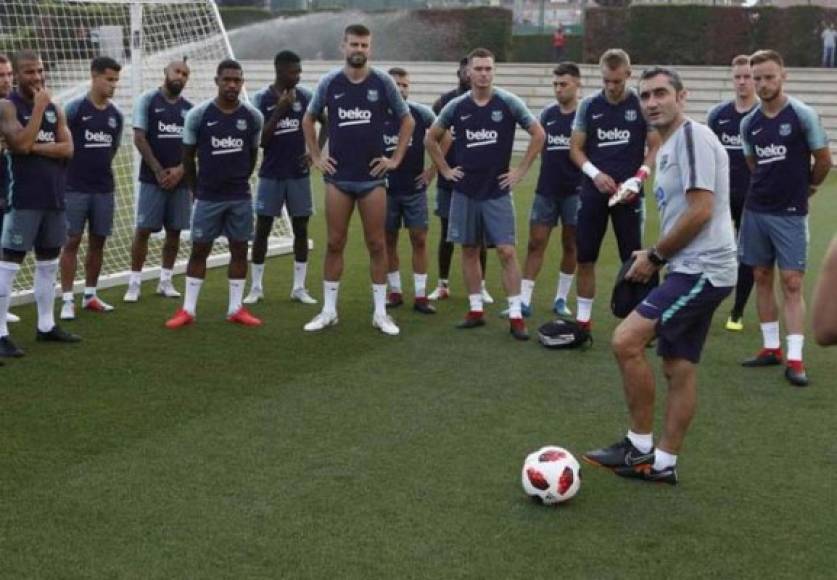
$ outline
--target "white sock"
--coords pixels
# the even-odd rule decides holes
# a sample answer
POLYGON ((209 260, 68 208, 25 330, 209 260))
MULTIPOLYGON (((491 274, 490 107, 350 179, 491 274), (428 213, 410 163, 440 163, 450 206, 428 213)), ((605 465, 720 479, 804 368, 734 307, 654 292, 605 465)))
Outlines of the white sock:
POLYGON ((374 316, 381 316, 386 315, 386 300, 387 284, 374 284, 373 282, 372 287, 374 310, 374 316))
MULTIPOLYGON (((129 286, 137 286, 141 285, 141 281, 142 273, 141 271, 131 271, 129 277, 129 286)), ((162 277, 162 271, 161 273, 161 279, 162 277)))
POLYGON ((677 460, 677 455, 665 451, 658 448, 655 451, 655 459, 653 465, 653 470, 660 471, 667 468, 676 466, 677 460))
POLYGON ((74 300, 74 296, 73 292, 63 292, 62 294, 62 298, 63 302, 73 302, 74 300))
POLYGON ((629 430, 627 433, 627 437, 638 450, 643 453, 649 453, 653 448, 653 433, 641 434, 629 430))
POLYGON ((560 271, 557 290, 555 300, 561 299, 566 301, 573 283, 575 275, 571 274, 566 274, 560 271))
POLYGON ((449 284, 449 280, 447 279, 439 279, 438 282, 438 287, 447 288, 448 288, 449 284))
POLYGON ((194 316, 196 313, 196 307, 199 294, 203 283, 203 279, 190 277, 186 277, 184 302, 183 309, 190 314, 194 316))
POLYGON ((9 335, 7 324, 7 316, 10 304, 14 280, 20 268, 20 265, 10 262, 0 262, 0 338, 9 335))
POLYGON ((779 349, 781 345, 780 338, 779 321, 763 323, 760 324, 763 337, 763 346, 767 349, 779 349))
POLYGON ((48 332, 55 327, 54 311, 56 276, 58 268, 58 259, 53 260, 41 261, 36 261, 34 287, 34 293, 37 306, 38 316, 38 330, 42 332, 48 332))
POLYGON ((577 320, 581 322, 590 322, 592 312, 593 298, 588 299, 588 298, 577 297, 577 320))
POLYGON ((521 279, 521 291, 520 298, 523 304, 527 306, 531 305, 532 297, 535 284, 534 280, 525 279, 521 279))
POLYGON ((481 291, 485 292, 486 290, 486 282, 483 278, 483 280, 481 280, 481 291))
POLYGON ((804 335, 800 334, 796 334, 792 335, 790 334, 786 336, 787 346, 787 360, 800 361, 802 360, 802 354, 804 342, 804 335))
MULTIPOLYGON (((97 295, 97 288, 95 287, 86 287, 84 288, 84 292, 83 294, 85 298, 89 298, 94 297, 97 295)), ((72 293, 69 294, 71 294, 71 298, 70 298, 72 301, 72 293)))
POLYGON ((173 270, 164 268, 161 268, 160 275, 160 283, 164 284, 172 281, 173 274, 173 270))
POLYGON ((426 298, 427 274, 420 274, 414 273, 414 292, 415 298, 426 298))
POLYGON ((242 306, 242 300, 245 284, 245 279, 229 279, 229 296, 228 315, 231 315, 237 312, 242 306))
POLYGON ((324 280, 323 284, 324 288, 323 297, 324 295, 324 300, 323 313, 336 314, 336 307, 339 290, 339 286, 340 282, 338 281, 333 282, 324 280))
POLYGON ((509 319, 518 318, 522 318, 521 309, 521 295, 517 295, 513 296, 508 296, 507 300, 509 305, 508 312, 509 319))
POLYGON ((479 293, 475 294, 470 294, 469 297, 470 311, 475 312, 483 312, 483 304, 482 295, 479 293))
POLYGON ((307 273, 307 262, 300 262, 294 261, 293 288, 294 290, 299 289, 303 289, 305 288, 307 273))
POLYGON ((387 282, 389 286, 390 291, 398 294, 402 293, 402 289, 400 271, 395 271, 387 273, 387 282))
POLYGON ((251 289, 257 289, 261 290, 263 287, 263 279, 265 267, 265 264, 257 264, 253 263, 251 266, 251 289))

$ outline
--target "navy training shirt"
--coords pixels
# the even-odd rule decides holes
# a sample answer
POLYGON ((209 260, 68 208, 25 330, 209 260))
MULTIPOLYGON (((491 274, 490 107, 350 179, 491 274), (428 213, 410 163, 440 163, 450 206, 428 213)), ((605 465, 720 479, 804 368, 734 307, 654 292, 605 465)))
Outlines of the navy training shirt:
POLYGON ((753 109, 740 113, 736 108, 734 99, 718 104, 709 110, 706 123, 716 135, 727 152, 730 160, 730 188, 732 197, 742 197, 746 195, 750 181, 750 171, 747 165, 742 145, 740 128, 741 122, 753 109))
POLYGON ((183 144, 197 146, 197 185, 195 193, 196 198, 208 201, 232 201, 250 198, 250 180, 254 157, 258 152, 263 121, 261 113, 248 102, 241 100, 238 108, 230 113, 222 112, 211 98, 190 110, 186 117, 183 135, 183 144))
POLYGON ((74 153, 67 170, 67 190, 82 193, 108 194, 114 192, 115 186, 111 163, 120 146, 124 123, 123 115, 113 102, 109 102, 104 109, 98 109, 86 95, 70 100, 64 108, 68 127, 72 135, 74 144, 74 153))
MULTIPOLYGON (((297 85, 295 89, 295 99, 292 105, 279 120, 265 149, 259 173, 260 177, 279 180, 303 178, 309 175, 309 168, 304 158, 306 151, 305 141, 301 121, 314 94, 308 89, 297 85)), ((252 95, 252 103, 262 113, 266 124, 275 111, 279 97, 270 85, 252 95)))
MULTIPOLYGON (((404 195, 427 190, 422 186, 418 186, 415 180, 424 170, 425 151, 424 140, 427 131, 432 125, 436 118, 432 110, 428 107, 411 101, 407 101, 408 108, 416 123, 407 151, 400 165, 394 170, 387 173, 388 185, 387 192, 391 195, 404 195)), ((398 145, 398 135, 401 123, 401 119, 392 115, 385 122, 384 142, 386 155, 391 157, 398 145)))
POLYGON ((563 197, 576 194, 581 181, 581 170, 570 160, 570 140, 575 111, 566 114, 562 112, 557 102, 549 105, 541 112, 540 122, 546 132, 546 140, 541 155, 540 172, 536 188, 536 194, 548 197, 563 197))
MULTIPOLYGON (((155 157, 164 169, 179 166, 182 160, 182 141, 184 121, 187 114, 194 106, 191 102, 180 96, 173 102, 167 100, 160 89, 153 89, 143 94, 134 107, 133 122, 133 127, 145 132, 146 138, 155 157)), ((151 168, 143 160, 140 167, 139 180, 144 183, 157 185, 158 183, 151 168)))
POLYGON ((327 112, 329 156, 336 161, 336 173, 326 178, 336 181, 371 181, 379 179, 370 175, 370 165, 373 159, 384 155, 384 124, 388 116, 393 115, 400 119, 409 114, 408 108, 391 77, 379 69, 372 67, 367 77, 359 83, 352 83, 341 68, 333 70, 321 79, 306 112, 316 118, 327 112))
MULTIPOLYGON (((433 106, 433 111, 437 116, 444 107, 453 99, 460 96, 465 93, 461 88, 457 88, 444 93, 433 106)), ((440 174, 437 177, 437 187, 446 190, 452 190, 455 185, 440 174)), ((455 154, 455 148, 452 144, 445 156, 445 160, 451 168, 456 167, 455 154)), ((452 132, 451 136, 455 141, 455 136, 452 132)))

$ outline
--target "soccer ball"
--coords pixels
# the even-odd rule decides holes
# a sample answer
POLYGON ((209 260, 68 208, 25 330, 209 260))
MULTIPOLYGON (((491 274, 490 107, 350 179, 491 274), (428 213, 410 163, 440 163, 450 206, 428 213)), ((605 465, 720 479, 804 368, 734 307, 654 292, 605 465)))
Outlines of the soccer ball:
POLYGON ((545 505, 553 505, 567 501, 575 496, 580 488, 581 480, 581 475, 579 463, 571 453, 563 448, 555 446, 546 446, 527 456, 522 469, 522 484, 526 494, 541 501, 545 505))

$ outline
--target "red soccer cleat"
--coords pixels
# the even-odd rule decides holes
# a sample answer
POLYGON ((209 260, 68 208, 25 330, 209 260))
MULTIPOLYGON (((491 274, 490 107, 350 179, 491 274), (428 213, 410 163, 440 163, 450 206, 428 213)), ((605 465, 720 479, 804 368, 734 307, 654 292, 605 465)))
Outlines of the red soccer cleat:
POLYGON ((262 321, 257 318, 244 307, 243 306, 233 314, 227 317, 227 321, 234 323, 252 327, 257 327, 262 325, 262 321))
POLYGON ((165 326, 170 329, 175 329, 192 324, 196 317, 182 308, 177 311, 173 317, 166 321, 165 326))

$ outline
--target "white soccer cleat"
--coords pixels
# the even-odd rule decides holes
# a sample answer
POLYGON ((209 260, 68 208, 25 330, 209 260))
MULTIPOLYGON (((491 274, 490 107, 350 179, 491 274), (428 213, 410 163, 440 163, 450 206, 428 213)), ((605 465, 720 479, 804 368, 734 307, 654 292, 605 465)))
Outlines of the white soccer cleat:
POLYGON ((320 331, 328 327, 336 325, 339 320, 336 312, 334 313, 321 312, 304 326, 304 330, 311 332, 320 331))
POLYGON ((491 295, 489 293, 485 287, 484 286, 481 290, 481 294, 482 300, 484 304, 493 304, 495 301, 491 295))
POLYGON ((138 283, 137 285, 129 284, 128 288, 123 298, 123 302, 130 303, 134 303, 138 302, 140 295, 141 287, 138 283))
POLYGON ((15 323, 20 322, 20 318, 14 314, 10 312, 8 312, 6 318, 6 322, 9 323, 15 323))
POLYGON ((183 295, 176 289, 171 281, 166 282, 160 282, 157 287, 156 292, 157 294, 167 298, 179 298, 183 295))
POLYGON ((427 298, 432 301, 443 300, 450 298, 450 292, 448 286, 437 286, 436 288, 427 298))
POLYGON ((262 288, 257 287, 253 287, 248 294, 243 300, 243 303, 250 305, 255 304, 263 300, 264 296, 262 288))
POLYGON ((82 308, 85 310, 94 312, 105 313, 115 310, 113 306, 105 302, 97 296, 93 296, 89 298, 84 298, 82 302, 82 308))
POLYGON ((63 302, 60 314, 60 320, 73 320, 76 318, 75 309, 75 305, 74 301, 68 301, 63 302))
POLYGON ((388 314, 384 314, 380 315, 374 315, 372 322, 372 326, 378 329, 385 334, 392 336, 396 336, 399 335, 400 331, 399 327, 395 324, 394 320, 388 314))
POLYGON ((318 301, 311 296, 305 288, 294 288, 290 296, 293 301, 299 302, 303 304, 317 304, 318 301))

